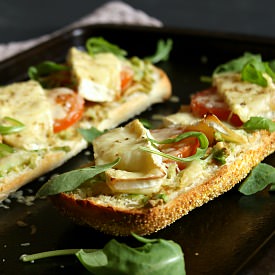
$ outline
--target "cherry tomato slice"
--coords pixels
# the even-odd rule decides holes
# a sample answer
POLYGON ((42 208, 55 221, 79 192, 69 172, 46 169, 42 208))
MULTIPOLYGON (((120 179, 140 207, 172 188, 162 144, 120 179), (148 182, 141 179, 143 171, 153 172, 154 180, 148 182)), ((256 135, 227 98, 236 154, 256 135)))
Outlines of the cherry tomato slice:
POLYGON ((72 90, 65 88, 58 88, 49 92, 51 97, 55 102, 53 110, 54 110, 54 132, 57 133, 68 128, 69 127, 74 124, 82 117, 84 109, 84 99, 72 90))
MULTIPOLYGON (((185 158, 191 156, 195 154, 198 147, 200 146, 199 141, 196 137, 189 137, 177 142, 165 144, 160 144, 159 146, 159 150, 164 153, 167 154, 177 157, 181 158, 185 158)), ((153 137, 158 140, 162 140, 170 138, 173 138, 177 136, 185 131, 185 128, 179 127, 172 127, 170 128, 166 128, 154 129, 150 131, 153 137)), ((177 164, 179 169, 181 170, 185 168, 186 164, 183 162, 178 161, 177 164)), ((176 161, 166 158, 162 159, 166 163, 171 163, 176 161)))
MULTIPOLYGON (((167 154, 181 158, 185 158, 191 156, 195 154, 198 147, 200 146, 199 141, 196 137, 189 137, 178 142, 170 144, 166 144, 161 146, 160 149, 163 153, 167 154)), ((177 164, 179 169, 181 170, 185 168, 186 164, 183 162, 178 161, 177 164)), ((163 162, 170 163, 168 162, 173 162, 173 160, 167 159, 163 162)))
POLYGON ((193 114, 203 117, 206 114, 210 113, 215 115, 221 120, 227 121, 236 126, 240 126, 243 124, 238 115, 232 113, 228 106, 224 101, 222 97, 217 93, 216 87, 211 87, 211 88, 204 90, 193 95, 192 94, 191 100, 191 104, 190 104, 193 114))
POLYGON ((123 68, 123 69, 120 74, 121 82, 121 91, 125 91, 131 84, 133 80, 133 76, 134 74, 132 70, 130 68, 127 67, 123 68))

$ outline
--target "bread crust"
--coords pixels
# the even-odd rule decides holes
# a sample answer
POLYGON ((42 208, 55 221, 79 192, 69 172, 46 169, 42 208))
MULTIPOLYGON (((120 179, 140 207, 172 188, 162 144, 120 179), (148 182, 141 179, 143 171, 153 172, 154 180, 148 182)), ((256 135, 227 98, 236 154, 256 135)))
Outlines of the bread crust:
POLYGON ((270 133, 266 131, 260 131, 261 138, 247 150, 243 152, 230 164, 221 166, 210 178, 188 191, 180 194, 174 199, 165 204, 159 205, 149 208, 145 207, 136 209, 123 209, 110 204, 105 206, 97 203, 91 199, 80 199, 72 194, 63 193, 50 197, 54 204, 64 215, 68 216, 77 223, 90 226, 105 233, 118 236, 126 236, 133 232, 142 235, 150 234, 159 230, 169 225, 188 213, 195 208, 201 206, 231 189, 248 175, 250 171, 266 157, 275 151, 275 133, 270 133))

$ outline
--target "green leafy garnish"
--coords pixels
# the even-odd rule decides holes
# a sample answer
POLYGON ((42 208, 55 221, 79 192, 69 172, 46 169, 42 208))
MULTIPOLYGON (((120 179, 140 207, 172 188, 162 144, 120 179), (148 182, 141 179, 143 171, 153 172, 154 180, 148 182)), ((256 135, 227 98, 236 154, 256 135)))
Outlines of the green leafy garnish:
POLYGON ((211 76, 207 76, 204 75, 200 76, 200 81, 206 83, 212 83, 212 77, 211 76))
MULTIPOLYGON (((99 53, 103 53, 110 52, 119 57, 122 58, 126 57, 128 53, 123 49, 122 49, 118 46, 109 42, 103 38, 101 37, 91 37, 93 38, 89 38, 86 42, 86 48, 88 53, 93 56, 94 55, 99 53)), ((158 41, 156 51, 153 56, 149 56, 145 58, 144 59, 152 63, 159 63, 157 62, 168 60, 170 53, 172 49, 173 43, 172 39, 167 39, 167 41, 161 40, 158 41)))
POLYGON ((270 132, 274 132, 275 130, 275 122, 270 119, 269 119, 262 117, 251 117, 248 121, 243 124, 243 128, 246 130, 251 130, 249 131, 255 130, 259 130, 264 129, 262 130, 267 130, 270 132))
POLYGON ((124 274, 142 274, 159 275, 163 274, 176 275, 180 274, 185 275, 186 273, 185 269, 184 256, 181 248, 178 244, 171 240, 157 239, 148 239, 132 233, 133 237, 144 245, 140 247, 134 248, 113 239, 106 244, 103 249, 89 250, 72 250, 74 249, 44 252, 31 255, 23 255, 19 258, 25 262, 55 256, 68 255, 75 254, 84 267, 93 274, 103 275, 124 274))
POLYGON ((266 74, 270 76, 275 81, 275 74, 272 68, 275 66, 270 66, 271 63, 263 62, 260 54, 252 54, 247 52, 242 56, 232 60, 224 64, 219 65, 214 71, 213 75, 226 72, 231 72, 240 73, 242 80, 259 85, 265 87, 268 85, 267 79, 263 76, 266 74))
POLYGON ((264 189, 270 184, 271 184, 272 188, 270 189, 274 189, 275 185, 275 168, 272 166, 264 163, 260 163, 253 169, 249 175, 240 186, 239 190, 242 194, 249 195, 253 194, 264 189))
POLYGON ((65 74, 69 72, 70 71, 70 67, 65 65, 59 64, 52 61, 45 61, 33 66, 29 67, 28 71, 28 75, 30 79, 37 81, 41 84, 42 87, 47 88, 51 88, 59 86, 71 86, 72 84, 69 76, 65 74), (66 85, 63 84, 65 83, 66 85))
POLYGON ((61 174, 53 177, 39 189, 36 195, 38 197, 43 197, 58 194, 62 192, 72 191, 78 187, 84 182, 93 178, 97 175, 113 167, 118 163, 120 159, 119 158, 114 161, 110 163, 105 164, 86 168, 78 169, 61 174))
POLYGON ((28 75, 30 79, 36 80, 38 81, 42 76, 46 76, 53 73, 60 71, 65 71, 69 70, 69 67, 64 65, 58 64, 52 61, 45 61, 38 64, 39 65, 29 67, 28 71, 28 75))
POLYGON ((225 63, 220 65, 215 69, 213 73, 214 75, 217 74, 227 72, 241 72, 244 67, 247 63, 252 62, 258 63, 262 62, 261 55, 257 54, 253 54, 246 52, 245 52, 243 56, 237 58, 229 61, 225 63))
POLYGON ((139 118, 139 120, 145 128, 150 129, 153 127, 152 123, 148 120, 143 118, 139 118))
POLYGON ((5 156, 14 152, 14 149, 8 145, 6 144, 0 143, 0 157, 1 157, 5 156))
POLYGON ((122 57, 122 58, 126 56, 127 56, 127 51, 126 51, 122 49, 118 46, 109 42, 103 38, 101 37, 91 37, 93 38, 89 38, 86 42, 86 48, 88 53, 93 56, 94 55, 99 53, 103 53, 110 52, 117 56, 122 57))
POLYGON ((275 72, 275 60, 272 60, 268 62, 268 64, 271 69, 271 70, 275 72))
POLYGON ((0 125, 0 135, 7 135, 20 132, 21 131, 25 128, 25 125, 19 121, 10 117, 4 117, 3 120, 7 121, 7 122, 12 125, 8 125, 10 126, 4 125, 0 125))
POLYGON ((162 40, 159 40, 157 44, 157 48, 155 54, 151 56, 146 57, 145 60, 147 60, 154 64, 159 62, 162 61, 166 61, 169 59, 170 53, 172 49, 173 44, 173 40, 171 39, 167 39, 167 41, 165 41, 161 39, 162 40))
POLYGON ((266 62, 257 62, 253 60, 253 61, 248 62, 243 68, 241 72, 241 76, 243 80, 249 82, 257 84, 261 86, 265 87, 269 84, 268 83, 266 79, 263 75, 265 73, 269 75, 272 79, 273 80, 275 80, 275 74, 269 66, 270 65, 266 62))
POLYGON ((140 149, 144 151, 162 156, 162 157, 170 159, 176 161, 185 162, 189 162, 204 157, 205 154, 207 150, 209 143, 207 138, 204 134, 200 132, 190 131, 191 132, 186 132, 181 134, 174 138, 171 138, 160 141, 155 140, 148 137, 148 139, 153 145, 158 144, 169 144, 178 142, 186 138, 191 137, 197 137, 199 141, 200 145, 195 154, 188 157, 184 158, 177 157, 169 154, 166 154, 160 151, 156 151, 156 150, 141 146, 140 149))
MULTIPOLYGON (((20 260, 24 262, 32 262, 34 261, 52 257, 63 256, 71 255, 75 255, 80 249, 59 249, 61 250, 56 250, 41 252, 33 254, 24 254, 20 256, 20 260)), ((98 249, 85 249, 86 252, 93 252, 97 250, 98 249)))
MULTIPOLYGON (((25 128, 25 125, 19 121, 13 118, 9 117, 4 117, 2 120, 10 124, 8 125, 0 124, 0 135, 8 135, 20 132, 21 131, 25 128)), ((0 142, 0 157, 3 157, 14 152, 14 149, 8 145, 0 142)))
POLYGON ((96 138, 100 136, 105 133, 105 131, 101 131, 94 127, 92 127, 88 129, 79 128, 78 130, 82 136, 83 136, 86 141, 90 143, 96 138))

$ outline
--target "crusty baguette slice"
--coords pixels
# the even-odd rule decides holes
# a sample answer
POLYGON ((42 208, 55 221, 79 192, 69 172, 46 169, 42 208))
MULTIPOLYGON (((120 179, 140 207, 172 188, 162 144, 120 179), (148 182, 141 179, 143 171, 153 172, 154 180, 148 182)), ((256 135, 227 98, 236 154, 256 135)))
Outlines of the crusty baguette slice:
POLYGON ((126 94, 117 101, 101 103, 94 103, 86 108, 86 120, 85 116, 80 124, 86 128, 93 126, 100 130, 111 129, 141 113, 154 104, 162 102, 166 100, 171 96, 172 90, 171 83, 166 73, 162 70, 154 66, 154 77, 155 81, 152 88, 149 92, 137 91, 134 93, 126 94))
MULTIPOLYGON (((226 164, 221 166, 215 165, 210 166, 201 174, 195 174, 190 182, 182 188, 173 190, 169 195, 169 199, 167 203, 155 203, 150 205, 150 202, 143 206, 135 205, 134 200, 131 204, 131 198, 125 198, 117 199, 110 195, 89 196, 87 191, 78 191, 66 193, 62 193, 51 197, 54 204, 62 213, 71 218, 77 223, 91 226, 96 229, 112 235, 129 235, 131 231, 141 235, 149 234, 157 231, 171 224, 193 209, 202 205, 224 193, 232 188, 247 176, 252 169, 266 157, 275 151, 275 134, 262 130, 249 135, 249 143, 240 145, 236 145, 234 157, 230 157, 226 164)), ((184 180, 185 174, 183 173, 178 180, 184 180)))

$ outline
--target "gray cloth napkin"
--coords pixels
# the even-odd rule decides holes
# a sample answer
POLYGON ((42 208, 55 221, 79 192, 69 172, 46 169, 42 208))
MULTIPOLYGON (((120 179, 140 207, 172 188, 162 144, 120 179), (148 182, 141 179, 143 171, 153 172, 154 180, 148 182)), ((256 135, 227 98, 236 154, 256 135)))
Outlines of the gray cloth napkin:
POLYGON ((140 10, 135 9, 127 4, 119 1, 112 1, 100 7, 86 16, 66 27, 56 31, 54 33, 43 35, 43 36, 28 40, 16 42, 12 42, 5 44, 0 44, 0 62, 22 51, 30 48, 40 43, 50 39, 72 28, 77 27, 93 24, 105 24, 109 23, 116 24, 126 24, 139 25, 154 26, 159 27, 163 24, 158 20, 148 15, 144 12, 140 10))

